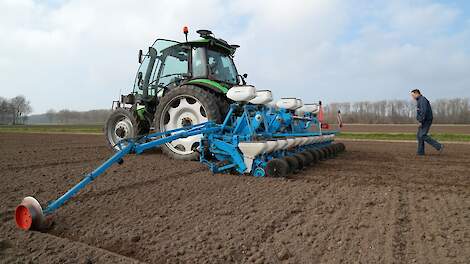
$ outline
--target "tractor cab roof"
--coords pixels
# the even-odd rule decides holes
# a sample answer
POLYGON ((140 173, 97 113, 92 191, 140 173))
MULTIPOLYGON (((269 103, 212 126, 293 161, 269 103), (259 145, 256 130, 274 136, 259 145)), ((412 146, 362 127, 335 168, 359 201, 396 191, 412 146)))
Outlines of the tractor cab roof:
MULTIPOLYGON (((199 47, 206 46, 210 49, 215 49, 222 52, 233 56, 235 52, 239 45, 231 45, 226 41, 220 38, 215 38, 210 30, 198 30, 197 33, 200 34, 201 39, 186 41, 188 42, 180 42, 172 40, 165 40, 170 41, 174 43, 174 45, 169 46, 161 50, 161 53, 178 46, 188 45, 192 47, 199 47)), ((157 41, 162 39, 157 39, 157 41)))
POLYGON ((228 43, 228 42, 221 38, 215 38, 212 32, 208 30, 197 30, 199 31, 195 31, 200 35, 201 39, 193 41, 187 42, 195 45, 199 45, 203 44, 224 50, 232 55, 234 54, 239 45, 232 45, 228 43))

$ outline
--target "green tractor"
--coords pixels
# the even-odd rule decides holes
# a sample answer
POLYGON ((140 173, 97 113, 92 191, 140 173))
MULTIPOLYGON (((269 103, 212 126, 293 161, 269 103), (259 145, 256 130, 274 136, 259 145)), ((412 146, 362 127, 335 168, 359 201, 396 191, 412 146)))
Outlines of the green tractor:
MULTIPOLYGON (((113 111, 106 122, 105 127, 105 136, 111 147, 117 148, 116 143, 125 138, 132 138, 147 134, 153 129, 158 132, 170 130, 211 120, 219 123, 228 110, 230 101, 225 95, 231 87, 246 84, 245 79, 247 75, 239 75, 233 61, 234 53, 239 46, 229 44, 223 39, 215 38, 210 30, 198 30, 201 39, 193 41, 187 41, 188 30, 185 26, 184 31, 186 38, 186 42, 178 42, 173 40, 157 39, 144 56, 141 49, 138 56, 140 65, 136 76, 132 94, 121 95, 121 100, 113 102, 113 111)), ((194 150, 198 147, 200 136, 195 136, 177 140, 162 146, 162 151, 171 157, 176 159, 193 160, 198 158, 198 153, 194 150)))

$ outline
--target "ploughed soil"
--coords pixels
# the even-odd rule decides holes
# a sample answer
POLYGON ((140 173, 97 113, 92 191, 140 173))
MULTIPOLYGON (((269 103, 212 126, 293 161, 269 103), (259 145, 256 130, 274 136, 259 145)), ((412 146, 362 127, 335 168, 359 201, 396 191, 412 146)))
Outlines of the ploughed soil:
MULTIPOLYGON (((417 133, 417 124, 345 124, 341 131, 348 132, 360 132, 383 133, 417 133)), ((455 125, 437 124, 433 124, 431 128, 431 133, 442 133, 465 134, 470 134, 470 125, 455 125)))
POLYGON ((48 232, 25 232, 16 228, 13 218, 14 209, 23 197, 31 195, 37 198, 43 205, 63 193, 88 172, 111 154, 102 137, 89 135, 0 134, 0 263, 282 263, 470 263, 470 149, 468 145, 448 144, 442 156, 429 149, 429 156, 416 157, 414 143, 346 142, 347 151, 336 158, 321 162, 287 179, 261 178, 230 175, 213 175, 202 165, 197 162, 171 160, 158 151, 137 156, 130 155, 122 166, 116 165, 86 188, 54 214, 55 223, 48 232))

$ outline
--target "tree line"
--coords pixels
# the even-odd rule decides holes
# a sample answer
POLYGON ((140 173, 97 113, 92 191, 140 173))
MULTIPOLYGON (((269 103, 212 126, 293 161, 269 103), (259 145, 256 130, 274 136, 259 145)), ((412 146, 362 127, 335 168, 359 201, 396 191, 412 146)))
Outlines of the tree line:
POLYGON ((0 124, 24 124, 28 118, 28 114, 32 113, 32 108, 29 102, 24 96, 20 95, 13 98, 8 98, 0 97, 0 124))
POLYGON ((65 109, 58 111, 51 109, 44 114, 35 118, 36 119, 42 119, 42 122, 38 122, 41 120, 34 120, 38 123, 50 123, 73 124, 81 124, 100 123, 104 123, 111 112, 111 110, 100 110, 78 111, 73 111, 65 109))
MULTIPOLYGON (((336 113, 340 109, 344 123, 385 124, 414 123, 416 114, 416 103, 410 100, 384 100, 380 101, 371 101, 332 103, 324 106, 325 117, 329 123, 336 123, 336 113)), ((20 95, 10 99, 6 98, 0 97, 0 124, 50 123, 71 124, 104 123, 112 110, 73 111, 65 109, 58 111, 51 109, 44 114, 28 116, 32 111, 30 103, 24 96, 20 95)), ((470 124, 470 98, 455 98, 453 99, 441 99, 431 102, 435 123, 448 124, 470 124)))
MULTIPOLYGON (((416 123, 416 102, 409 100, 384 100, 371 102, 369 101, 338 103, 331 103, 324 107, 327 120, 330 122, 336 122, 336 114, 339 109, 345 123, 383 124, 416 123)), ((444 124, 470 124, 470 98, 455 98, 453 99, 441 99, 431 102, 433 112, 434 122, 444 124)))

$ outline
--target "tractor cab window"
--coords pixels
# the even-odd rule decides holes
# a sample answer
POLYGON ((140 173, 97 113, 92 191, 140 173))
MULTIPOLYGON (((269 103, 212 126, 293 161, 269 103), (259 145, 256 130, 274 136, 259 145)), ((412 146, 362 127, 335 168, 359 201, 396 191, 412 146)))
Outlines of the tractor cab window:
POLYGON ((216 80, 230 84, 237 84, 237 73, 233 61, 230 56, 217 51, 211 50, 207 50, 207 60, 209 72, 209 75, 216 80))
POLYGON ((199 47, 197 48, 193 48, 192 51, 192 76, 195 78, 201 77, 205 77, 207 75, 206 72, 206 64, 204 61, 204 52, 205 48, 199 47))
POLYGON ((175 83, 182 79, 184 75, 188 73, 188 52, 185 50, 176 48, 170 50, 165 54, 166 56, 163 63, 161 67, 163 67, 161 71, 160 77, 158 82, 160 86, 167 86, 175 83))
POLYGON ((148 52, 144 57, 142 62, 139 67, 135 80, 133 89, 133 93, 142 95, 143 92, 142 87, 146 73, 150 70, 149 89, 149 95, 153 96, 156 92, 157 85, 155 81, 162 63, 161 58, 162 50, 166 49, 179 43, 175 41, 161 39, 157 39, 152 46, 157 52, 157 57, 155 58, 155 62, 152 69, 149 69, 149 63, 152 58, 150 58, 148 52), (139 80, 139 75, 143 77, 139 80))

